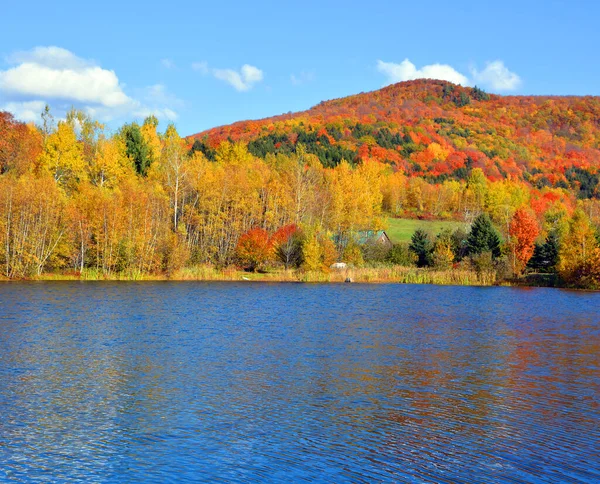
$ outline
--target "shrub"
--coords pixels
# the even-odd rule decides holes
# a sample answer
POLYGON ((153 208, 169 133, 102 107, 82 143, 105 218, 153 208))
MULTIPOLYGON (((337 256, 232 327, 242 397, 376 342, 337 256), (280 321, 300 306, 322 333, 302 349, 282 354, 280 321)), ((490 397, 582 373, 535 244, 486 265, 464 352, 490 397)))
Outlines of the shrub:
POLYGON ((410 250, 408 244, 404 243, 400 243, 398 244, 394 244, 388 253, 386 260, 392 264, 395 265, 407 267, 411 267, 415 265, 418 259, 415 253, 410 250))

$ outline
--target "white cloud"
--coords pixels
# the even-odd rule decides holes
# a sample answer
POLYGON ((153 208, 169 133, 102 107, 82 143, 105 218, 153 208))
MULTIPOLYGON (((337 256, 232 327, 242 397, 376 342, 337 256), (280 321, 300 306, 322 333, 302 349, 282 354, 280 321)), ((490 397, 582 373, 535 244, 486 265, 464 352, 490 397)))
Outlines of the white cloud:
POLYGON ((301 71, 299 75, 291 74, 290 78, 291 82, 294 86, 299 86, 311 82, 315 80, 315 76, 314 72, 310 71, 301 71))
POLYGON ((256 67, 246 64, 242 66, 241 71, 242 77, 247 84, 252 84, 263 80, 263 74, 262 70, 261 70, 256 67))
POLYGON ((471 73, 474 80, 478 83, 487 86, 496 91, 511 91, 517 89, 521 84, 521 79, 517 74, 512 72, 506 67, 502 61, 498 60, 486 63, 486 67, 483 71, 479 71, 475 68, 471 68, 471 73))
POLYGON ((471 86, 476 83, 483 87, 496 91, 508 91, 517 89, 521 84, 520 77, 507 69, 502 61, 498 60, 487 63, 484 71, 479 71, 475 68, 471 68, 471 79, 447 64, 432 64, 417 68, 408 58, 400 63, 385 62, 378 59, 377 70, 388 78, 386 84, 418 79, 435 79, 447 81, 465 86, 471 86))
POLYGON ((29 101, 25 102, 9 102, 1 106, 0 105, 0 110, 12 113, 17 118, 26 122, 34 122, 38 121, 46 103, 42 101, 29 101))
POLYGON ((54 46, 39 46, 27 51, 22 51, 16 52, 8 56, 6 60, 10 64, 17 64, 30 63, 37 64, 56 69, 82 68, 95 64, 92 62, 78 57, 66 49, 54 46))
POLYGON ((184 102, 168 91, 166 87, 162 84, 156 84, 139 89, 134 89, 135 100, 123 109, 114 109, 103 107, 89 107, 85 110, 96 119, 103 121, 109 121, 115 118, 124 119, 128 117, 133 117, 137 119, 142 119, 150 115, 154 115, 161 120, 173 121, 177 119, 178 115, 174 108, 183 108, 184 102))
POLYGON ((227 83, 239 91, 247 91, 252 88, 255 83, 260 82, 263 78, 263 74, 261 70, 253 66, 247 64, 242 67, 240 73, 232 69, 213 69, 212 73, 214 77, 227 83))
POLYGON ((456 84, 465 85, 469 84, 468 78, 450 66, 445 64, 433 64, 424 66, 419 70, 409 59, 406 59, 399 64, 378 60, 377 67, 378 71, 386 75, 389 84, 405 81, 425 78, 434 79, 445 80, 456 84))
POLYGON ((211 75, 217 79, 225 82, 229 84, 237 90, 241 92, 250 90, 255 84, 262 81, 264 77, 263 71, 256 67, 248 64, 244 64, 239 71, 232 69, 227 69, 209 68, 207 62, 198 62, 192 64, 192 68, 204 75, 211 75))
POLYGON ((9 60, 18 61, 17 65, 5 71, 0 71, 0 91, 10 96, 17 96, 27 98, 45 98, 77 101, 83 103, 90 103, 110 107, 122 106, 132 101, 123 91, 114 71, 104 69, 74 55, 67 50, 56 47, 38 47, 29 52, 14 54, 9 60))
POLYGON ((59 47, 37 47, 29 51, 15 53, 7 57, 9 68, 0 72, 0 99, 4 100, 3 107, 20 119, 31 121, 39 120, 39 114, 46 103, 50 104, 56 115, 60 116, 73 106, 87 112, 101 121, 110 121, 114 119, 122 119, 143 112, 170 119, 177 116, 172 106, 182 104, 178 99, 167 93, 165 86, 157 85, 141 90, 139 95, 134 98, 125 93, 123 86, 114 71, 103 68, 93 61, 81 58, 69 51, 59 47))

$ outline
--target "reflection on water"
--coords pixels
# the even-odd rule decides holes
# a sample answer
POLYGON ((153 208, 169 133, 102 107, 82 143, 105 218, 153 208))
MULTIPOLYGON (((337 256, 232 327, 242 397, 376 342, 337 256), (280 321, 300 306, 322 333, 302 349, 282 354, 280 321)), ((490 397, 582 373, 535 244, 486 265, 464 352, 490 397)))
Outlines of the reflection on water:
POLYGON ((162 283, 0 283, 0 480, 29 481, 142 482, 203 481, 454 482, 600 482, 600 294, 538 289, 476 288, 388 285, 339 285, 162 283))

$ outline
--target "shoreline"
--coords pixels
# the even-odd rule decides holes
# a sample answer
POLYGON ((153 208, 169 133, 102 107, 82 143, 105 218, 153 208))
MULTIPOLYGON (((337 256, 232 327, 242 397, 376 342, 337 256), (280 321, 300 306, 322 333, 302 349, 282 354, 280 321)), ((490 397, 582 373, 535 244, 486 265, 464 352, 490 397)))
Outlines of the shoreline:
POLYGON ((399 266, 375 268, 351 268, 325 272, 293 270, 280 270, 260 272, 248 272, 234 268, 216 269, 209 266, 198 266, 177 270, 170 274, 166 273, 143 274, 134 272, 118 273, 103 273, 93 270, 85 270, 81 272, 65 272, 49 273, 23 278, 8 278, 0 275, 0 282, 38 281, 167 281, 235 282, 314 283, 364 283, 379 284, 384 283, 444 285, 451 286, 497 286, 520 287, 561 287, 549 278, 524 278, 517 280, 498 280, 493 272, 478 272, 470 270, 438 270, 427 268, 415 268, 399 266))

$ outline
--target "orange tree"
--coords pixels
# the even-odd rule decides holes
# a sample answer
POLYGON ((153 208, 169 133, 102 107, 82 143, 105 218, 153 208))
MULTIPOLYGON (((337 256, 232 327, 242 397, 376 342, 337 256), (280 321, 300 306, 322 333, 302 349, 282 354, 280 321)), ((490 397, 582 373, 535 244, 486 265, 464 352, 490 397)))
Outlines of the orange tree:
POLYGON ((539 227, 535 218, 529 211, 521 208, 516 211, 509 225, 509 233, 511 237, 511 245, 513 257, 513 270, 515 274, 520 274, 534 253, 536 239, 539 234, 539 227))
POLYGON ((255 271, 269 260, 273 253, 273 243, 266 230, 260 228, 256 228, 248 231, 241 236, 236 248, 236 255, 241 265, 248 270, 255 271))

